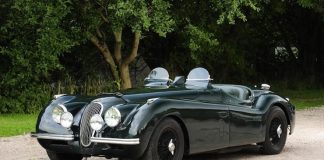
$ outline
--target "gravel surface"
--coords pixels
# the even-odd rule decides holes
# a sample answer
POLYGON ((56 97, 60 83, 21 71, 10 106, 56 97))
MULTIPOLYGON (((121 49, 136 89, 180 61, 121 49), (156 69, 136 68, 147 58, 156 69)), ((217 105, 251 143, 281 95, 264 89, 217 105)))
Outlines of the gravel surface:
MULTIPOLYGON (((278 155, 264 155, 260 154, 255 148, 246 149, 241 151, 229 153, 217 154, 205 154, 192 156, 186 159, 191 160, 223 160, 227 159, 234 160, 270 160, 274 159, 279 160, 288 160, 286 159, 303 160, 307 159, 316 160, 323 160, 324 154, 324 107, 316 108, 299 111, 297 111, 297 118, 295 132, 294 134, 288 137, 286 145, 282 153, 278 155)), ((47 156, 44 149, 38 144, 36 140, 27 135, 22 136, 18 136, 6 138, 0 138, 0 154, 1 160, 48 160, 47 156)), ((103 160, 106 158, 88 158, 88 160, 103 160)))

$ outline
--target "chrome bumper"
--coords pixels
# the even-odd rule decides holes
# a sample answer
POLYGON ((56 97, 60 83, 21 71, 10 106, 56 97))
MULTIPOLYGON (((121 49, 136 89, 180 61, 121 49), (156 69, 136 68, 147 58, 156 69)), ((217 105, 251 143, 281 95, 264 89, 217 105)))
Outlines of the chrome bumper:
MULTIPOLYGON (((129 139, 111 138, 93 137, 90 138, 91 142, 98 143, 116 144, 127 145, 136 145, 140 144, 140 142, 139 138, 129 139)), ((74 136, 72 135, 63 135, 44 133, 31 133, 31 137, 37 138, 40 139, 60 140, 65 141, 70 141, 74 140, 74 136)))
POLYGON ((109 138, 95 137, 91 137, 91 142, 101 143, 114 144, 129 145, 136 145, 140 144, 140 142, 139 138, 129 139, 125 139, 113 138, 109 138))
POLYGON ((31 137, 32 137, 40 139, 46 139, 55 140, 70 141, 74 140, 74 136, 72 135, 60 135, 56 134, 42 133, 31 133, 31 137))

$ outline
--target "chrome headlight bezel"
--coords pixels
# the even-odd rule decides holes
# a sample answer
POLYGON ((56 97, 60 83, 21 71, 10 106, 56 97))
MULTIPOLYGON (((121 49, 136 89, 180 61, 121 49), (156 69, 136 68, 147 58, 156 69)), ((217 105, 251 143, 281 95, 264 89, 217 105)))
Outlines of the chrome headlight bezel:
POLYGON ((59 123, 61 123, 61 119, 62 113, 63 115, 66 111, 67 113, 67 110, 65 106, 61 104, 59 104, 53 108, 52 113, 52 120, 53 118, 54 122, 59 123))
POLYGON ((115 107, 111 107, 105 112, 104 117, 105 122, 109 127, 113 127, 112 128, 117 126, 121 121, 121 114, 119 110, 115 107))
POLYGON ((100 131, 103 127, 105 123, 101 115, 99 114, 95 114, 90 118, 89 123, 91 128, 96 131, 100 131))
POLYGON ((64 127, 66 128, 70 128, 72 126, 73 122, 73 115, 69 112, 64 112, 61 116, 60 120, 60 124, 64 127))

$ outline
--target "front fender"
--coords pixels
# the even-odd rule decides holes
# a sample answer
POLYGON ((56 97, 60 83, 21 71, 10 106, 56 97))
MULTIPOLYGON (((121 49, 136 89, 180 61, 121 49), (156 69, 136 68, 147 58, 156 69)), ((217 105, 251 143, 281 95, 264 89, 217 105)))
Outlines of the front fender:
POLYGON ((295 108, 290 102, 283 98, 277 95, 270 93, 268 94, 260 95, 257 100, 255 106, 255 108, 260 110, 260 111, 264 113, 263 121, 264 131, 265 133, 266 123, 267 117, 269 116, 269 112, 271 107, 276 106, 280 107, 285 113, 288 123, 290 126, 290 134, 292 134, 294 130, 295 126, 295 108))
POLYGON ((43 133, 64 134, 73 134, 72 129, 76 127, 77 126, 74 126, 78 124, 81 117, 82 108, 87 104, 88 104, 88 99, 83 97, 84 98, 82 98, 75 96, 63 96, 51 101, 40 113, 37 120, 36 127, 36 132, 39 133, 43 133), (53 108, 57 106, 59 104, 61 104, 65 106, 69 112, 71 112, 74 117, 74 120, 73 124, 71 128, 72 130, 70 130, 63 127, 59 124, 53 121, 52 116, 52 112, 53 108))
POLYGON ((177 109, 173 107, 172 103, 173 100, 158 99, 151 103, 147 103, 141 106, 134 117, 132 122, 130 126, 129 133, 133 135, 138 135, 138 136, 142 135, 146 128, 151 127, 155 128, 160 121, 161 120, 165 117, 170 116, 175 116, 181 119, 181 114, 177 110, 177 109))
POLYGON ((175 116, 179 119, 181 119, 181 115, 180 114, 176 109, 172 107, 172 100, 158 99, 153 102, 144 104, 136 109, 136 114, 133 115, 132 121, 129 126, 128 132, 131 137, 135 137, 140 138, 140 146, 137 151, 140 155, 142 155, 149 144, 150 140, 151 137, 156 127, 157 127, 161 120, 162 120, 166 117, 171 116, 175 116))

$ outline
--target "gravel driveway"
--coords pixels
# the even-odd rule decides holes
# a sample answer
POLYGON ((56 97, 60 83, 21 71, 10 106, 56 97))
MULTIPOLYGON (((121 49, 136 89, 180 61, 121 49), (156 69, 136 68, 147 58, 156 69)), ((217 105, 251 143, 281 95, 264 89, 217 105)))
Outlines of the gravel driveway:
MULTIPOLYGON (((187 159, 194 160, 223 160, 227 159, 234 160, 274 160, 272 159, 281 160, 285 160, 289 159, 298 160, 303 160, 307 159, 316 160, 323 160, 324 154, 324 107, 320 107, 322 108, 317 108, 299 111, 297 111, 297 118, 295 131, 294 135, 288 136, 287 142, 285 148, 281 154, 268 156, 259 154, 255 148, 247 149, 237 152, 221 154, 205 154, 192 156, 187 159)), ((44 149, 38 144, 36 140, 29 137, 29 135, 20 136, 5 138, 0 138, 0 160, 48 160, 47 156, 44 149)), ((91 160, 104 160, 104 158, 88 158, 91 160)))

